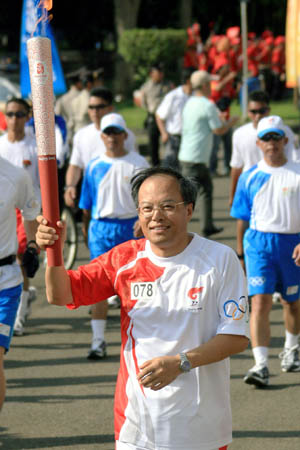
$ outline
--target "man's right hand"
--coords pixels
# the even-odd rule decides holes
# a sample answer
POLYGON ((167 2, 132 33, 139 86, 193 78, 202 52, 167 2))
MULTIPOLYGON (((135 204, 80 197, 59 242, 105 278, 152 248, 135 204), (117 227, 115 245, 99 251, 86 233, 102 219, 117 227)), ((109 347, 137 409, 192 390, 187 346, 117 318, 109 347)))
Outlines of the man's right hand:
POLYGON ((64 200, 66 205, 72 208, 76 207, 75 206, 76 194, 76 187, 74 186, 67 186, 65 189, 64 196, 64 200))
POLYGON ((37 229, 36 236, 36 242, 39 247, 44 250, 49 246, 53 245, 60 237, 61 241, 62 249, 66 238, 66 223, 61 221, 57 221, 57 227, 61 230, 60 235, 57 234, 55 228, 47 226, 48 222, 43 216, 38 216, 36 219, 39 224, 37 229))

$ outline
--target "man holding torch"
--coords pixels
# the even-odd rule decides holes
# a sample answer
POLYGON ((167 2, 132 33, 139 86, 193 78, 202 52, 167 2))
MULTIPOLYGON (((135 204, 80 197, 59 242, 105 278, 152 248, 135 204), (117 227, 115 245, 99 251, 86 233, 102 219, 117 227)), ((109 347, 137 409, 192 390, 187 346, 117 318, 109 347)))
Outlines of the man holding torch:
MULTIPOLYGON (((245 278, 237 257, 230 248, 186 231, 192 216, 197 194, 196 187, 179 173, 169 168, 156 167, 140 170, 131 182, 132 194, 137 209, 139 220, 145 239, 131 240, 117 246, 75 271, 66 271, 63 265, 46 268, 46 286, 48 301, 53 304, 74 308, 99 302, 117 293, 121 300, 121 363, 115 394, 115 434, 117 450, 148 450, 156 448, 172 449, 225 450, 232 439, 232 430, 229 391, 229 356, 244 350, 248 344, 248 329, 247 324, 248 310, 245 278)), ((40 248, 56 243, 58 235, 42 216, 36 218, 40 224, 36 237, 40 248)), ((65 238, 65 226, 58 221, 62 234, 62 242, 65 238)))

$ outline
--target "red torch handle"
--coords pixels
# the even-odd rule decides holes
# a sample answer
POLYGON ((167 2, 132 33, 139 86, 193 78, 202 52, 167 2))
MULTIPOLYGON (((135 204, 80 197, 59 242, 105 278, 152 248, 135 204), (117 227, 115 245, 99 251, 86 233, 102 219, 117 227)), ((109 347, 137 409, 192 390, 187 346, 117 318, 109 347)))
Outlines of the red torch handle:
MULTIPOLYGON (((42 200, 43 216, 47 219, 49 226, 56 228, 57 234, 61 234, 57 226, 57 222, 60 218, 58 191, 57 160, 55 155, 39 155, 38 159, 42 200)), ((54 243, 55 244, 47 248, 47 266, 58 266, 63 265, 63 260, 60 239, 54 243)))

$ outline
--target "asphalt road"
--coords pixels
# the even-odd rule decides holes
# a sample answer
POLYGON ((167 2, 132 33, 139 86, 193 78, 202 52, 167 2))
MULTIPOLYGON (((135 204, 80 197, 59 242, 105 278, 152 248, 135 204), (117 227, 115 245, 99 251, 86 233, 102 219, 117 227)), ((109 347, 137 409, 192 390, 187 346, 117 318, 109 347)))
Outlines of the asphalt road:
MULTIPOLYGON (((0 419, 0 448, 17 450, 26 449, 47 449, 114 450, 113 425, 113 397, 118 367, 120 343, 119 320, 119 310, 110 310, 106 335, 108 346, 108 358, 100 362, 90 362, 86 358, 90 343, 90 317, 87 307, 73 312, 63 308, 48 305, 45 296, 43 267, 41 267, 33 283, 38 289, 38 299, 34 302, 32 313, 27 323, 25 336, 13 338, 11 349, 5 359, 7 382, 7 397, 0 419)), ((284 341, 281 305, 274 305, 271 315, 272 339, 270 358, 271 384, 269 388, 262 390, 244 384, 242 378, 253 363, 250 349, 231 359, 231 382, 234 438, 229 450, 300 450, 300 374, 285 374, 281 372, 278 356, 284 341)), ((229 179, 224 177, 214 179, 215 189, 214 212, 217 226, 224 226, 224 231, 217 236, 217 240, 235 248, 235 236, 234 221, 229 218, 228 195, 229 179)), ((200 203, 189 228, 193 231, 200 231, 200 203)), ((77 264, 88 262, 88 252, 81 241, 77 264)))

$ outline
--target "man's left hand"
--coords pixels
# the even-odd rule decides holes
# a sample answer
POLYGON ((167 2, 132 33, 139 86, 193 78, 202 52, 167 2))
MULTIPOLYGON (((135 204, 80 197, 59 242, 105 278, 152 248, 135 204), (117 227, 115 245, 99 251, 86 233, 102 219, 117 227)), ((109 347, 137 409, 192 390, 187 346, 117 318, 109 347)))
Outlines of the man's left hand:
POLYGON ((28 278, 33 278, 39 267, 39 260, 37 248, 32 246, 27 246, 22 259, 22 266, 28 278))
POLYGON ((140 371, 137 377, 140 384, 144 387, 149 388, 155 391, 159 390, 163 388, 168 385, 176 379, 178 375, 182 374, 182 372, 179 367, 180 367, 180 359, 179 355, 175 356, 171 356, 157 357, 145 362, 141 367, 140 365, 140 371))

